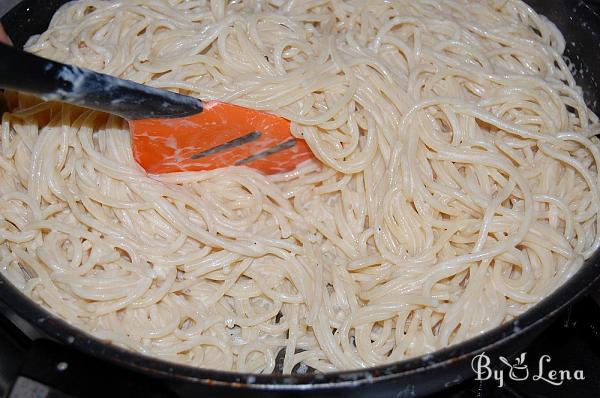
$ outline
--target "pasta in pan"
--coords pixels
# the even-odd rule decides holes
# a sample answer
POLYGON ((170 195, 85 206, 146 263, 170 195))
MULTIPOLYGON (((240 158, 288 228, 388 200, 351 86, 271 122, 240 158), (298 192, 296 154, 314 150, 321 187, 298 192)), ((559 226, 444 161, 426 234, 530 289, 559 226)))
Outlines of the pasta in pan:
POLYGON ((55 15, 47 31, 30 39, 25 49, 42 56, 204 99, 217 99, 271 112, 292 120, 293 135, 305 139, 318 159, 290 173, 266 176, 245 167, 149 176, 133 161, 127 124, 117 117, 14 93, 4 95, 11 110, 3 115, 0 142, 0 270, 38 304, 101 339, 149 355, 194 366, 248 372, 273 373, 279 354, 283 373, 303 372, 309 367, 321 372, 373 366, 428 353, 475 336, 519 315, 569 278, 600 245, 598 222, 600 144, 598 118, 589 110, 562 54, 566 43, 553 24, 518 0, 374 0, 248 1, 116 0, 80 0, 66 4, 55 15))

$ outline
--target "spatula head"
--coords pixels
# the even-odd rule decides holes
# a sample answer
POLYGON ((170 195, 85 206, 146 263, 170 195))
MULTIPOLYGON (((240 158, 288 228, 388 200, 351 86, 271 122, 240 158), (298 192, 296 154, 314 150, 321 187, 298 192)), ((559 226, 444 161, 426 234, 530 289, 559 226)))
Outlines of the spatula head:
POLYGON ((304 140, 294 138, 290 132, 290 122, 278 116, 231 104, 214 101, 204 102, 204 109, 195 115, 179 118, 143 119, 130 121, 134 158, 148 173, 156 174, 186 171, 208 170, 227 166, 242 165, 254 168, 268 174, 290 171, 306 160, 313 159, 313 154, 304 140))

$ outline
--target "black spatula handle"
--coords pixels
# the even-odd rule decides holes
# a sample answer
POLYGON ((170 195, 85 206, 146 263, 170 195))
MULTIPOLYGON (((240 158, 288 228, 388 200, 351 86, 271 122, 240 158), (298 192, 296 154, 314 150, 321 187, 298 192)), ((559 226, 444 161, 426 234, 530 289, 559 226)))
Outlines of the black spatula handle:
POLYGON ((168 118, 189 116, 203 111, 202 102, 195 98, 158 89, 108 75, 94 72, 90 70, 49 60, 0 43, 0 88, 16 90, 36 95, 44 99, 69 103, 118 115, 130 120, 153 118, 168 118))

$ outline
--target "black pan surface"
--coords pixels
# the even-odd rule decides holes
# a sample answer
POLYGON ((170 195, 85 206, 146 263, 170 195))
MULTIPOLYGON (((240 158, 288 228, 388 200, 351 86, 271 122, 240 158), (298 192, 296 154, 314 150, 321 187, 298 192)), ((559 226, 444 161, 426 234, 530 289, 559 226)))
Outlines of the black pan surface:
MULTIPOLYGON (((171 363, 148 357, 104 343, 69 325, 32 302, 0 275, 0 304, 21 322, 31 326, 42 336, 118 366, 124 367, 168 382, 172 391, 181 396, 196 396, 205 392, 209 396, 287 396, 294 395, 329 396, 409 397, 422 396, 438 391, 474 376, 470 364, 473 356, 484 351, 493 356, 501 355, 510 356, 520 352, 572 302, 592 289, 600 279, 600 251, 587 260, 580 271, 548 297, 516 319, 475 338, 428 355, 384 366, 361 370, 309 375, 256 375, 200 369, 171 363)), ((582 87, 587 104, 597 113, 600 109, 600 17, 584 1, 556 0, 527 0, 528 4, 554 22, 563 33, 568 44, 565 56, 569 58, 576 70, 575 78, 582 87)), ((52 15, 65 0, 24 0, 1 19, 16 46, 22 46, 29 37, 45 30, 52 15)))

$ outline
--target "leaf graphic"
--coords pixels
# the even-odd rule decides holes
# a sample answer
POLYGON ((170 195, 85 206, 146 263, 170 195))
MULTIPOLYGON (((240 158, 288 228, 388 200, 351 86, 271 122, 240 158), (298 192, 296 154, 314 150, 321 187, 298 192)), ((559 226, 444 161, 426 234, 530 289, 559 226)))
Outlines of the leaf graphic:
POLYGON ((499 356, 499 360, 506 365, 511 368, 512 368, 512 366, 505 357, 501 356, 499 356))

